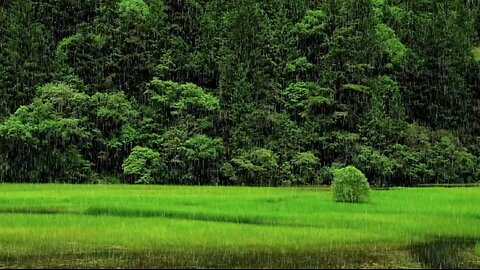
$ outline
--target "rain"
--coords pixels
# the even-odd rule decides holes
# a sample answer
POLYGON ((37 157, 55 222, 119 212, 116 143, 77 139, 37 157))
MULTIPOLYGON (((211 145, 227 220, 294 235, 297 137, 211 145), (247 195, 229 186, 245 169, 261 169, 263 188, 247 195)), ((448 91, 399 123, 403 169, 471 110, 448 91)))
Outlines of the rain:
POLYGON ((0 0, 0 268, 431 268, 480 268, 480 0, 247 0, 0 0))

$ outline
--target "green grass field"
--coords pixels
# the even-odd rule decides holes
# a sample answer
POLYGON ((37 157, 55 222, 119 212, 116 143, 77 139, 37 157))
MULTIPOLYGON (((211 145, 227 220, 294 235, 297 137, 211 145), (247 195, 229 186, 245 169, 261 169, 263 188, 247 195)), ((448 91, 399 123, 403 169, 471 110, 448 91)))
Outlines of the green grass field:
POLYGON ((370 268, 462 266, 475 268, 480 266, 480 188, 401 188, 372 191, 370 204, 349 204, 332 202, 332 193, 327 188, 272 188, 94 185, 39 185, 1 184, 0 189, 0 267, 54 268, 94 267, 187 268, 232 267, 291 268, 295 267, 336 268, 362 267, 370 268))

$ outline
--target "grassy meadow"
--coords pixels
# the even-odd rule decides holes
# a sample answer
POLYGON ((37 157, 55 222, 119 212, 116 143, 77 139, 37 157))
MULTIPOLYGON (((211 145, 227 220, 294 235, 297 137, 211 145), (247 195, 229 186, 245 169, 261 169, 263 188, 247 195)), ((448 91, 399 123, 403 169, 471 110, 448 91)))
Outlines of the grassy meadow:
POLYGON ((335 203, 328 188, 283 188, 215 187, 95 185, 61 185, 1 184, 0 189, 0 267, 25 268, 96 268, 100 267, 179 268, 242 267, 281 268, 336 268, 453 267, 480 268, 480 188, 400 188, 371 191, 370 204, 335 203))

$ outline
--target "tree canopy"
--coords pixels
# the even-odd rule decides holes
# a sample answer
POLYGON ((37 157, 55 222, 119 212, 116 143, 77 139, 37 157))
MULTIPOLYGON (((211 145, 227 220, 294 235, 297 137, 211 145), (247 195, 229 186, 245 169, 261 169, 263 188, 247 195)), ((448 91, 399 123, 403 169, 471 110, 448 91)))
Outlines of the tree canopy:
POLYGON ((114 176, 126 183, 261 185, 329 184, 333 178, 332 173, 340 164, 358 167, 373 185, 412 185, 430 183, 463 183, 479 181, 480 172, 480 6, 473 1, 431 0, 416 1, 394 0, 248 0, 242 1, 200 0, 83 0, 14 0, 0 3, 0 182, 89 182, 102 176, 114 176))

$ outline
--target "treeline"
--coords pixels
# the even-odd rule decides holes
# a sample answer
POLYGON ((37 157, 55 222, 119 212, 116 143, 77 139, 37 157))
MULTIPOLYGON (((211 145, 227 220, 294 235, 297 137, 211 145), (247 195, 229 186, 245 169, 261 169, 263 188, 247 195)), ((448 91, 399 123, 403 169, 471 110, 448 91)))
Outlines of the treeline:
POLYGON ((14 0, 0 2, 0 182, 96 182, 111 178, 127 183, 257 185, 327 184, 331 181, 333 168, 354 165, 365 173, 371 184, 382 186, 474 182, 480 180, 480 2, 459 0, 252 0, 14 0))

